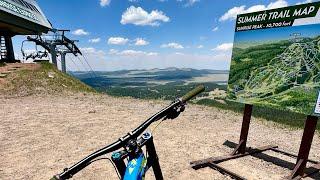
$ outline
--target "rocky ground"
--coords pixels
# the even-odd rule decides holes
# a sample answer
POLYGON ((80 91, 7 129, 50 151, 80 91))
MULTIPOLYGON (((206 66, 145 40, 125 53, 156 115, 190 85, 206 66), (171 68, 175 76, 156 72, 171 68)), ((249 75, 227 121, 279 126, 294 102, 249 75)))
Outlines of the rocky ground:
MULTIPOLYGON (((170 102, 139 100, 127 98, 116 98, 105 95, 75 94, 70 96, 46 95, 33 95, 24 97, 12 98, 0 97, 0 115, 1 119, 0 128, 0 179, 4 180, 19 179, 48 179, 92 152, 117 139, 137 126, 148 117, 170 102)), ((177 120, 164 122, 153 132, 156 146, 165 179, 179 179, 183 180, 190 179, 230 179, 216 171, 206 168, 196 171, 190 168, 189 162, 207 157, 224 155, 229 153, 233 150, 222 144, 227 140, 238 142, 240 132, 242 115, 229 111, 209 107, 190 105, 177 120)), ((269 151, 263 154, 269 155, 268 159, 282 166, 251 156, 222 163, 222 166, 234 171, 249 179, 280 179, 290 174, 295 159, 269 151), (289 162, 284 162, 270 157, 277 157, 289 162)), ((302 130, 294 130, 260 119, 253 118, 251 126, 248 144, 252 146, 262 146, 272 144, 279 145, 281 149, 296 154, 298 151, 301 138, 302 130)), ((107 161, 99 161, 76 175, 74 179, 118 179, 111 164, 107 161)), ((315 137, 310 155, 311 159, 320 160, 320 138, 318 133, 315 137)), ((152 171, 148 171, 146 179, 153 179, 152 171)), ((320 175, 315 175, 312 179, 320 179, 320 175)))

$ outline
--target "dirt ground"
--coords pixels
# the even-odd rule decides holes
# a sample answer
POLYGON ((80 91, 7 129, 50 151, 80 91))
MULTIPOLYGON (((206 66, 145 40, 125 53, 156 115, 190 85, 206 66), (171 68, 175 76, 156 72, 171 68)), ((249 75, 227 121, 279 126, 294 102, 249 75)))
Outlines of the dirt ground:
MULTIPOLYGON (((48 179, 92 152, 112 142, 136 127, 148 117, 169 103, 168 102, 156 101, 138 100, 127 98, 116 98, 104 95, 85 95, 79 94, 67 97, 59 96, 32 96, 17 98, 0 98, 0 176, 0 180, 25 179, 48 179)), ((206 168, 196 171, 190 168, 189 162, 207 157, 224 155, 233 151, 228 147, 222 144, 227 140, 238 142, 242 118, 241 114, 209 107, 190 105, 182 115, 176 120, 163 122, 154 133, 155 143, 165 179, 191 180, 198 179, 230 179, 216 171, 206 168)), ((222 166, 234 171, 249 179, 280 179, 289 175, 290 170, 295 162, 295 159, 269 151, 263 154, 268 157, 276 157, 288 161, 273 160, 277 163, 288 168, 282 167, 255 157, 247 157, 222 163, 222 166)), ((253 146, 262 146, 272 144, 279 145, 282 150, 297 154, 302 134, 301 130, 288 129, 263 120, 254 118, 251 125, 248 145, 253 146)), ((90 166, 75 176, 74 179, 118 179, 111 164, 106 161, 100 161, 90 166)), ((318 134, 314 137, 314 141, 309 159, 320 160, 320 139, 318 134)), ((152 171, 148 171, 146 179, 153 179, 152 171)), ((320 179, 318 174, 312 179, 320 179)))

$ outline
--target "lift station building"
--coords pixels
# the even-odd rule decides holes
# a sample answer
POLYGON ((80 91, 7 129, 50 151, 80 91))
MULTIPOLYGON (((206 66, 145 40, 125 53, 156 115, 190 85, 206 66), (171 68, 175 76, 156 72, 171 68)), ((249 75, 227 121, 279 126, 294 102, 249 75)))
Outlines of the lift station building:
POLYGON ((0 0, 0 62, 4 62, 11 63, 16 62, 13 48, 12 37, 16 35, 40 35, 47 32, 52 29, 52 26, 41 10, 36 1, 37 0, 0 0))

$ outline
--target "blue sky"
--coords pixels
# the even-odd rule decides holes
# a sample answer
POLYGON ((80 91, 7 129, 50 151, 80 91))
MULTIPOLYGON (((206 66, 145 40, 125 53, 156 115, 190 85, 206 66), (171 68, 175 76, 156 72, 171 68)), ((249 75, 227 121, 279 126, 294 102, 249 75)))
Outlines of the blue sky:
MULTIPOLYGON (((225 1, 217 0, 66 0, 38 0, 40 7, 55 28, 68 29, 72 31, 67 35, 72 39, 77 39, 81 42, 78 43, 92 67, 96 70, 105 70, 110 71, 124 69, 144 69, 172 67, 206 69, 229 69, 232 45, 234 37, 235 18, 238 13, 243 13, 292 5, 303 2, 303 0, 275 0, 271 1, 241 0, 229 0, 225 1)), ((18 37, 14 40, 16 51, 19 51, 21 40, 25 37, 18 37)), ((70 70, 76 70, 76 67, 69 61, 67 64, 70 70)))

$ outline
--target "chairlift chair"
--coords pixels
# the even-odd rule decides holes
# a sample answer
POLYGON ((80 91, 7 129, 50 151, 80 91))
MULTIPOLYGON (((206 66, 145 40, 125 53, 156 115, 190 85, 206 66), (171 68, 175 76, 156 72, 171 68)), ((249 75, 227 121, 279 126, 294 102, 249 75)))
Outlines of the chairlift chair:
POLYGON ((47 57, 48 57, 48 52, 46 50, 42 51, 38 50, 38 46, 39 45, 35 44, 35 51, 31 53, 28 54, 24 49, 24 44, 27 42, 33 42, 29 40, 24 40, 22 43, 21 48, 21 52, 23 56, 24 59, 27 60, 31 58, 31 59, 35 60, 37 58, 41 59, 47 57))

